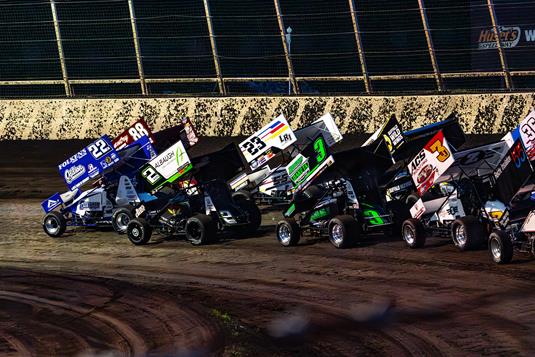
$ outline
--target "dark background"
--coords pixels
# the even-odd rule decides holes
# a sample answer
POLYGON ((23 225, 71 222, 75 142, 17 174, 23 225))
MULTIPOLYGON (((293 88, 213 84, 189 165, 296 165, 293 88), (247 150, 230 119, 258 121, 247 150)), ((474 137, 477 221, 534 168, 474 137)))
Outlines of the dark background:
MULTIPOLYGON (((325 76, 332 77, 330 81, 299 80, 303 94, 355 94, 364 92, 363 81, 337 81, 336 76, 353 76, 362 74, 347 0, 280 0, 285 26, 293 28, 291 50, 295 72, 298 77, 325 76)), ((137 79, 138 75, 127 0, 58 0, 57 7, 68 73, 71 80, 96 79, 137 79)), ((202 0, 134 0, 145 78, 212 78, 216 77, 202 0)), ((223 77, 286 77, 288 72, 278 27, 273 0, 209 0, 223 77)), ((497 50, 477 50, 477 39, 481 30, 490 28, 491 24, 486 0, 424 0, 440 71, 458 73, 480 71, 497 72, 493 77, 444 78, 446 90, 502 90, 504 86, 497 50)), ((417 0, 355 0, 369 75, 391 75, 433 73, 417 0)), ((2 0, 0 4, 0 81, 21 80, 62 80, 49 1, 45 0, 2 0)), ((535 0, 494 0, 499 24, 535 29, 535 0)), ((373 80, 374 91, 399 93, 437 90, 434 79, 397 79, 393 80, 373 80)), ((150 83, 150 94, 218 94, 218 87, 216 82, 189 83, 150 83)), ((271 82, 260 81, 226 82, 229 94, 285 94, 288 89, 287 81, 271 82)), ((72 84, 75 95, 135 95, 141 93, 138 83, 118 84, 72 84)), ((535 70, 535 43, 522 42, 519 46, 505 51, 511 71, 535 70)), ((56 85, 0 86, 0 96, 64 96, 63 84, 56 85)), ((535 89, 535 76, 514 76, 515 89, 535 89)))

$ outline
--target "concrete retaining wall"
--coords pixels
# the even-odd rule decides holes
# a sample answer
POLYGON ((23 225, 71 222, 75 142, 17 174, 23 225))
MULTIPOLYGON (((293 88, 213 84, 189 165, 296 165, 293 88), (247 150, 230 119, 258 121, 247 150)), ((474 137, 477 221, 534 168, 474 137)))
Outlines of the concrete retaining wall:
POLYGON ((106 133, 112 136, 120 132, 139 116, 143 116, 155 131, 173 126, 176 118, 184 116, 192 118, 200 134, 214 136, 248 135, 281 113, 287 117, 293 127, 297 128, 318 118, 326 112, 331 112, 344 133, 372 132, 394 113, 405 128, 413 128, 445 118, 452 112, 457 113, 467 133, 480 134, 505 132, 515 126, 534 106, 535 93, 518 93, 513 94, 482 94, 433 96, 359 97, 243 97, 217 98, 168 98, 98 99, 15 100, 0 100, 0 139, 6 140, 21 139, 71 139, 94 138, 106 133))

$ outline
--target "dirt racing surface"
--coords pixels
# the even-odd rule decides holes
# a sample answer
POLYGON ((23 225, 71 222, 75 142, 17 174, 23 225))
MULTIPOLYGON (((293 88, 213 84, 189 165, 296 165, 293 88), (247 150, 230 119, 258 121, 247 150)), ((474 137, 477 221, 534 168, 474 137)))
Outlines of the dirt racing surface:
POLYGON ((499 267, 490 262, 486 250, 460 253, 446 240, 431 239, 423 250, 408 250, 398 238, 371 236, 354 248, 338 251, 328 241, 312 238, 303 239, 298 247, 282 248, 274 237, 274 226, 279 214, 266 212, 260 234, 247 240, 228 237, 211 246, 195 247, 180 239, 155 236, 149 246, 135 247, 126 238, 109 231, 75 230, 58 239, 48 238, 40 227, 41 214, 38 200, 0 200, 0 355, 118 355, 193 356, 216 355, 234 356, 445 355, 532 355, 535 350, 535 262, 516 254, 514 264, 499 267))
MULTIPOLYGON (((65 187, 54 166, 88 143, 83 141, 51 142, 0 142, 0 224, 0 356, 90 356, 94 355, 119 356, 275 356, 436 355, 455 356, 478 355, 533 355, 535 351, 535 261, 517 254, 512 265, 496 266, 490 261, 486 250, 459 253, 448 240, 430 239, 423 250, 409 250, 398 237, 370 236, 353 249, 337 250, 326 240, 307 237, 296 247, 284 248, 275 240, 274 229, 280 213, 265 212, 261 230, 255 237, 244 239, 225 237, 217 244, 196 248, 181 239, 155 236, 148 246, 138 247, 111 231, 81 229, 70 231, 60 239, 49 238, 42 232, 40 201, 65 187)), ((218 149, 229 141, 211 138, 194 148, 199 155, 204 148, 218 149)), ((362 137, 344 142, 345 148, 360 144, 362 137)), ((474 146, 489 139, 477 137, 470 139, 474 146)))

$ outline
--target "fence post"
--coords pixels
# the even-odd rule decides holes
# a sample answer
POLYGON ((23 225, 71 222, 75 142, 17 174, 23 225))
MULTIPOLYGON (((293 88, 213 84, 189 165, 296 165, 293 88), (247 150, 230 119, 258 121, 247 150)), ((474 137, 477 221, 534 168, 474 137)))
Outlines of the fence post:
POLYGON ((141 91, 143 95, 148 95, 148 90, 145 78, 143 66, 140 46, 136 20, 134 7, 133 0, 128 0, 128 4, 132 31, 134 47, 135 51, 139 78, 140 79, 141 91))
POLYGON ((356 42, 359 58, 361 66, 361 71, 363 76, 365 89, 367 93, 371 93, 372 89, 370 78, 367 69, 366 61, 360 33, 360 29, 359 24, 357 18, 355 2, 354 0, 348 0, 351 13, 356 42))
POLYGON ((72 90, 69 82, 63 48, 62 44, 61 33, 59 25, 56 7, 55 0, 50 0, 50 3, 53 21, 58 51, 63 80, 65 89, 66 96, 71 98, 72 94, 72 90))
POLYGON ((492 0, 487 0, 487 3, 493 29, 495 36, 496 43, 499 55, 503 73, 505 80, 507 89, 513 89, 513 85, 510 73, 508 67, 504 50, 503 49, 497 23, 495 10, 492 0))
POLYGON ((214 64, 218 81, 219 90, 221 94, 226 95, 227 93, 222 74, 217 48, 214 35, 212 19, 209 5, 208 0, 203 0, 207 25, 209 33, 210 41, 213 57, 214 64))
POLYGON ((289 79, 292 85, 294 95, 295 94, 299 94, 299 89, 298 84, 295 78, 295 73, 293 67, 292 61, 289 53, 288 44, 286 40, 285 26, 284 23, 281 12, 280 4, 279 0, 274 0, 275 9, 278 22, 281 39, 286 60, 287 64, 288 72, 289 79))
POLYGON ((428 21, 427 14, 425 8, 424 0, 418 0, 419 8, 422 22, 424 29, 426 40, 435 78, 437 86, 438 91, 443 91, 444 87, 442 77, 439 69, 435 51, 428 21))

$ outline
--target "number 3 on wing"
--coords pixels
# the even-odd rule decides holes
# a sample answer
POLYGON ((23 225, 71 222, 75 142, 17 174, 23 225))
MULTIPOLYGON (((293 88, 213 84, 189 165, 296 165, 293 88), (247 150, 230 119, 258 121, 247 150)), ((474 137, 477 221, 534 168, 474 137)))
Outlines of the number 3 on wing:
POLYGON ((448 149, 444 146, 440 140, 436 140, 429 148, 432 153, 438 152, 437 160, 441 162, 445 161, 450 157, 450 153, 448 149))

